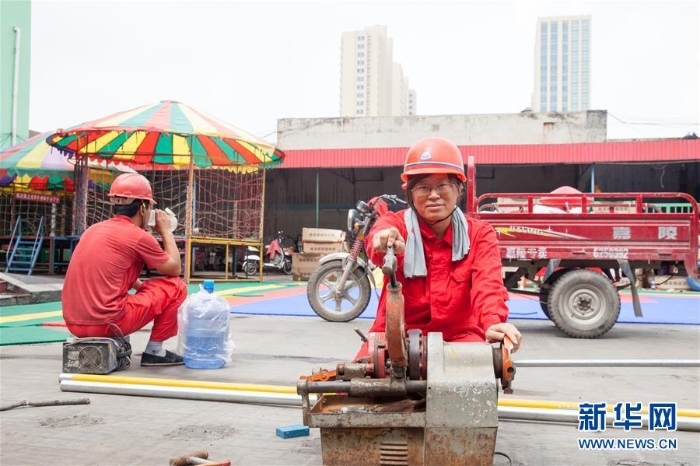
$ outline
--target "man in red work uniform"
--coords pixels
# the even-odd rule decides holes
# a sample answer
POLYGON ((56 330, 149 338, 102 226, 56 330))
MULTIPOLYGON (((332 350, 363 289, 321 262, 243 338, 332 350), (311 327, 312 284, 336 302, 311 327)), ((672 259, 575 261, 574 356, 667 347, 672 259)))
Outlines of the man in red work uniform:
MULTIPOLYGON (((424 334, 441 331, 445 342, 498 342, 508 336, 514 344, 513 352, 517 351, 523 338, 515 326, 507 322, 508 310, 506 303, 508 296, 501 277, 501 262, 495 230, 487 223, 467 217, 456 205, 464 192, 465 177, 463 159, 457 146, 444 138, 430 137, 416 142, 408 151, 401 179, 405 181, 409 209, 395 213, 389 212, 379 218, 366 239, 368 257, 376 264, 381 264, 388 246, 393 246, 398 260, 397 280, 401 282, 405 305, 405 329, 419 328, 424 334)), ((380 298, 376 318, 369 332, 385 332, 387 292, 383 292, 380 298)), ((365 343, 355 359, 368 355, 365 343)))
POLYGON ((179 276, 181 272, 180 255, 170 228, 170 219, 165 212, 156 209, 154 230, 162 236, 163 248, 146 229, 154 202, 150 182, 142 175, 129 173, 118 176, 111 187, 109 197, 113 205, 114 215, 111 219, 95 224, 85 231, 71 257, 62 292, 63 315, 70 332, 78 337, 111 337, 130 334, 153 322, 150 339, 141 358, 141 366, 166 366, 183 364, 182 357, 163 348, 163 342, 177 334, 177 313, 187 294, 186 285, 179 276), (149 269, 154 269, 168 277, 151 279, 142 282, 139 277, 145 263, 149 269), (128 294, 133 287, 135 294, 128 294), (115 331, 114 325, 121 331, 115 331))

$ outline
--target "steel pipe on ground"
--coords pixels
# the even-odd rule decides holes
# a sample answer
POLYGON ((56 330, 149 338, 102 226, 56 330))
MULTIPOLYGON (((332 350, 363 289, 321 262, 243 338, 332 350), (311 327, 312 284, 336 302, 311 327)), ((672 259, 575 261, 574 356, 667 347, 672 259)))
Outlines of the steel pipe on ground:
MULTIPOLYGON (((68 377, 61 377, 60 390, 70 392, 142 396, 209 401, 216 401, 272 405, 301 406, 301 397, 295 394, 240 390, 158 385, 146 385, 135 383, 119 383, 73 380, 68 377)), ((500 399, 498 410, 500 420, 515 420, 572 423, 578 424, 579 420, 578 404, 566 402, 551 402, 531 400, 508 400, 500 399)), ((677 410, 677 430, 700 432, 700 410, 677 410)), ((614 418, 609 413, 605 420, 610 424, 614 418)), ((646 424, 648 416, 643 413, 642 418, 646 424)), ((149 379, 154 380, 168 381, 168 379, 149 379)), ((107 380, 111 377, 97 376, 107 380)), ((224 385, 239 385, 237 384, 220 384, 224 385)), ((61 374, 69 376, 74 374, 61 374)), ((182 383, 188 381, 176 381, 182 383)))
POLYGON ((60 391, 102 394, 127 395, 182 399, 204 401, 217 401, 255 404, 301 406, 301 397, 295 394, 216 389, 188 387, 145 385, 97 382, 89 382, 69 380, 64 380, 59 383, 60 391))
MULTIPOLYGON (((499 420, 512 420, 535 421, 570 423, 579 424, 579 414, 578 410, 535 409, 531 408, 505 407, 499 406, 498 410, 499 420)), ((677 417, 677 431, 691 431, 700 432, 700 419, 696 418, 682 417, 677 417)), ((616 418, 609 412, 606 417, 606 424, 611 425, 616 418)), ((648 415, 642 415, 641 418, 644 428, 648 426, 648 415)))
POLYGON ((238 383, 212 382, 206 381, 153 378, 83 374, 61 373, 59 376, 59 382, 67 381, 96 382, 115 384, 136 385, 141 385, 190 388, 211 389, 272 393, 282 393, 296 395, 296 387, 270 385, 238 383))

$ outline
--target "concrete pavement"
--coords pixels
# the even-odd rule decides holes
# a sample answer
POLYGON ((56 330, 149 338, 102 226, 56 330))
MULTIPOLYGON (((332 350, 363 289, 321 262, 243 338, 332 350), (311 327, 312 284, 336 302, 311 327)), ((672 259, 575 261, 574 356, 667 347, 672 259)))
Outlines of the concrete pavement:
MULTIPOLYGON (((62 362, 61 343, 0 347, 0 404, 4 406, 23 400, 38 401, 90 398, 90 405, 24 408, 2 412, 0 430, 0 464, 111 465, 167 465, 168 459, 198 450, 208 450, 213 460, 231 459, 233 465, 321 465, 319 430, 311 429, 311 436, 284 440, 275 436, 275 427, 301 423, 301 409, 293 407, 258 406, 231 403, 61 392, 57 384, 62 362)), ((231 316, 236 346, 232 362, 220 370, 204 371, 184 367, 142 368, 137 355, 132 368, 116 375, 294 386, 299 376, 319 367, 334 368, 336 363, 351 359, 360 343, 353 327, 366 331, 371 322, 332 323, 309 317, 231 316)), ((508 454, 515 465, 638 465, 697 464, 700 457, 700 436, 695 432, 649 432, 645 429, 628 432, 610 428, 603 434, 580 433, 571 425, 501 421, 496 450, 508 454), (675 437, 678 441, 677 451, 580 451, 576 442, 578 437, 675 437)), ((699 372, 697 368, 659 368, 520 368, 517 373, 511 398, 579 402, 676 401, 679 408, 700 408, 699 372)), ((595 340, 577 340, 564 337, 549 321, 516 321, 526 340, 516 359, 581 359, 629 358, 700 359, 700 327, 692 326, 618 324, 605 337, 595 340)), ((149 336, 145 329, 131 336, 134 349, 140 355, 149 336)), ((505 457, 496 456, 494 465, 509 464, 505 457)), ((174 339, 165 345, 174 349, 174 339)))

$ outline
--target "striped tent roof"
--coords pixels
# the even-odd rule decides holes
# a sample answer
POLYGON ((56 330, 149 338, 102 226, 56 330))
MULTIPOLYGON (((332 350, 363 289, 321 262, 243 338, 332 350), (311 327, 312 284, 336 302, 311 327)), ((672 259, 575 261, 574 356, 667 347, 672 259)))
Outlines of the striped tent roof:
POLYGON ((56 132, 46 139, 49 144, 70 155, 86 155, 91 159, 101 158, 127 164, 136 169, 188 168, 191 160, 196 168, 246 166, 273 166, 282 161, 284 154, 269 143, 258 137, 182 103, 173 101, 162 101, 122 112, 56 132))

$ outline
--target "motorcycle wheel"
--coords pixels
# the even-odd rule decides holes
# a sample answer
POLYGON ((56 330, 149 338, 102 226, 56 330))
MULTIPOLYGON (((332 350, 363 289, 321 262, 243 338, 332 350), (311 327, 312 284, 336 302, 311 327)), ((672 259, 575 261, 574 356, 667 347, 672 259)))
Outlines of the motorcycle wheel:
POLYGON ((243 264, 243 270, 246 275, 255 275, 259 272, 258 266, 256 262, 247 262, 243 264))
POLYGON ((282 271, 286 274, 289 275, 292 273, 292 266, 291 261, 287 260, 284 260, 282 271))
POLYGON ((368 277, 359 268, 352 272, 346 281, 344 293, 339 298, 335 298, 332 293, 333 286, 339 281, 343 274, 342 261, 332 261, 324 264, 311 274, 307 288, 307 297, 310 304, 315 313, 325 320, 333 322, 348 322, 353 320, 363 313, 369 304, 371 293, 371 289, 368 277))

